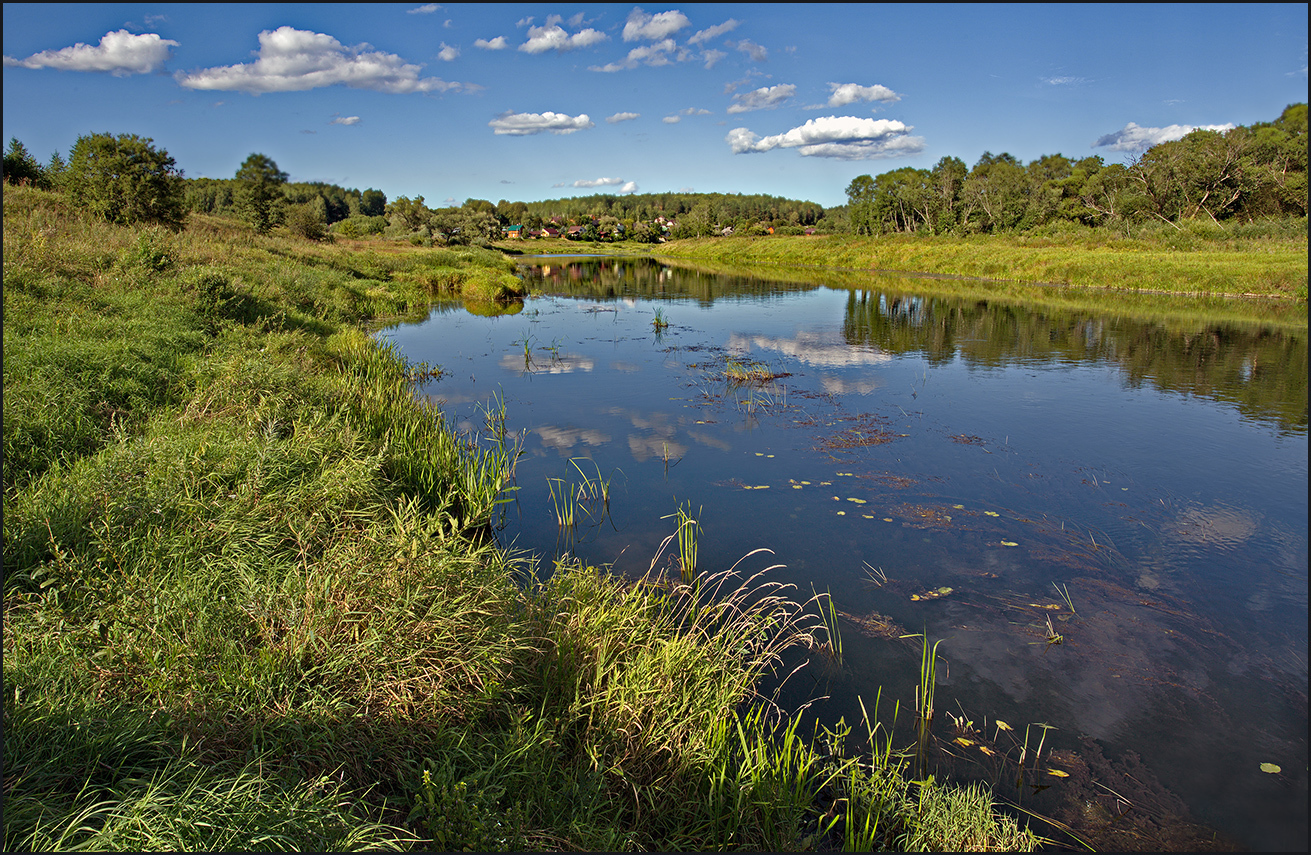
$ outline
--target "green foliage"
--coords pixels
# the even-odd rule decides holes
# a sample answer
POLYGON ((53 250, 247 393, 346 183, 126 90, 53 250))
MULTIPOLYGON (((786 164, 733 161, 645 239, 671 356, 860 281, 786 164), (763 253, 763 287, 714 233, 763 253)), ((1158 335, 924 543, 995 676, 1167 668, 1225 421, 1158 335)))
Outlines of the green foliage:
POLYGON ((95 134, 79 137, 72 150, 66 178, 66 184, 72 201, 76 206, 110 222, 125 225, 136 223, 156 223, 175 228, 180 227, 185 217, 182 174, 175 167, 175 161, 163 150, 155 150, 152 139, 129 135, 95 134))
POLYGON ((35 186, 42 186, 45 182, 45 172, 37 161, 17 138, 11 138, 9 147, 3 157, 3 179, 5 183, 14 184, 29 184, 35 186))
POLYGON ((288 175, 279 170, 275 162, 264 154, 253 153, 245 160, 235 175, 236 186, 233 195, 235 207, 242 219, 259 234, 265 234, 281 221, 283 197, 282 186, 287 183, 288 175))

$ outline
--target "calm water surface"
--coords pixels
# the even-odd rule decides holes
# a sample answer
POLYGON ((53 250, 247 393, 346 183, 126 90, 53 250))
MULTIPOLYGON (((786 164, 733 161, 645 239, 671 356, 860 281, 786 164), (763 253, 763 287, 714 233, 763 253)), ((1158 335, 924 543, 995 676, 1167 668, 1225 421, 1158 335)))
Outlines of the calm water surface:
MULTIPOLYGON (((888 723, 893 699, 911 705, 919 666, 918 632, 941 640, 937 707, 974 722, 971 746, 959 745, 949 716, 935 721, 939 774, 991 781, 1000 795, 1092 833, 1120 812, 1114 846, 1199 848, 1215 829, 1246 848, 1302 850, 1307 842, 1307 345, 1305 331, 1030 310, 1012 304, 935 296, 930 281, 873 279, 862 288, 832 288, 684 271, 649 261, 536 259, 523 272, 536 294, 518 314, 482 318, 456 304, 436 307, 427 321, 385 331, 409 359, 440 365, 447 374, 421 389, 466 430, 483 428, 482 407, 503 396, 510 430, 524 435, 513 503, 507 505, 499 538, 549 561, 564 551, 635 576, 648 570, 679 506, 691 506, 702 525, 700 568, 722 570, 761 546, 775 553, 747 559, 747 570, 782 563, 775 577, 831 595, 843 618, 844 665, 816 663, 787 682, 783 697, 794 706, 819 697, 810 710, 824 722, 856 721, 881 687, 888 723), (580 471, 611 481, 609 516, 563 534, 556 525, 549 486, 581 483, 580 471), (1013 764, 1027 724, 1034 747, 1046 724, 1043 768, 1017 787, 1013 764), (734 384, 723 373, 730 360, 778 375, 768 383, 734 384), (1053 583, 1069 592, 1074 615, 1053 583)), ((909 717, 897 724, 909 742, 909 717)))

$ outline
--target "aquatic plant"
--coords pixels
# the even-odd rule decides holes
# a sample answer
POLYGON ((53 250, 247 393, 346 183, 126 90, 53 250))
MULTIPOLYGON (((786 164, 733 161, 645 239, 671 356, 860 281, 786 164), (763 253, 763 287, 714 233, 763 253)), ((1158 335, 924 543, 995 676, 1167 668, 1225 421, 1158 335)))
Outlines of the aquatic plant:
POLYGON ((1072 615, 1077 614, 1073 606, 1067 587, 1063 585, 1059 585, 1055 582, 1051 583, 1061 595, 1064 602, 1072 615))

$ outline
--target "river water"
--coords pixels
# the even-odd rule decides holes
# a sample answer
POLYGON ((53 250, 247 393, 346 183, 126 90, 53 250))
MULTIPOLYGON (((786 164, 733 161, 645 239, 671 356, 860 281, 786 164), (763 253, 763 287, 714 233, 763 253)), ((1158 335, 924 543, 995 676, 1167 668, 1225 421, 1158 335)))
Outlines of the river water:
POLYGON ((420 388, 463 430, 485 430, 484 409, 504 401, 509 431, 523 438, 514 491, 497 529, 500 541, 550 561, 566 552, 636 577, 649 569, 681 506, 701 524, 698 567, 718 571, 761 548, 742 565, 796 585, 802 598, 827 591, 840 615, 843 661, 815 662, 788 680, 780 698, 826 724, 857 721, 882 689, 879 716, 909 738, 923 640, 940 641, 932 764, 939 776, 991 782, 999 797, 1062 821, 1102 849, 1239 847, 1303 851, 1307 842, 1308 482, 1306 329, 1179 316, 1049 308, 948 293, 934 280, 849 278, 840 286, 693 271, 645 259, 527 259, 521 271, 534 294, 517 313, 489 317, 456 303, 436 306, 426 321, 384 331, 408 359, 442 366, 444 375, 420 388), (609 482, 610 504, 562 531, 554 506, 585 480, 609 482))

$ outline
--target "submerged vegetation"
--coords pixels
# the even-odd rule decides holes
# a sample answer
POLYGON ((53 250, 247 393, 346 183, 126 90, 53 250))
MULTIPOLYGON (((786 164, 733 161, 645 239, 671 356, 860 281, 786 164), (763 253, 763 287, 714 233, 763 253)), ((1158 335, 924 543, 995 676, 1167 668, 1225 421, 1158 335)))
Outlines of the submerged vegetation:
MULTIPOLYGON (((911 779, 889 728, 867 715, 865 740, 851 740, 845 724, 804 737, 799 719, 756 694, 757 682, 783 659, 837 644, 837 617, 755 569, 700 569, 690 505, 680 513, 682 579, 655 572, 635 581, 566 558, 544 579, 488 536, 513 477, 517 449, 498 400, 485 408, 486 432, 462 435, 412 390, 441 369, 409 364, 367 332, 389 318, 423 316, 436 296, 508 301, 523 290, 504 257, 486 250, 312 242, 193 212, 184 229, 118 225, 84 216, 61 195, 33 187, 7 187, 4 198, 4 840, 6 849, 595 849, 1034 848, 1040 839, 995 808, 988 793, 911 779)), ((606 514, 609 480, 573 465, 584 482, 560 497, 594 520, 606 514)))

